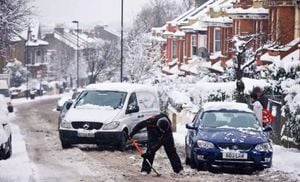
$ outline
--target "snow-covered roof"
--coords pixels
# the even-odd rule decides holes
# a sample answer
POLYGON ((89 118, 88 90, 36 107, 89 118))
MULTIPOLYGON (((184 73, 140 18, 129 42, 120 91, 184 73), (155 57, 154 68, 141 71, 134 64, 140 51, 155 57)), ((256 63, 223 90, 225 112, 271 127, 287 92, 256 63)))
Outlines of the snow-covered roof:
POLYGON ((227 10, 227 13, 230 14, 268 14, 269 12, 269 10, 261 7, 259 8, 257 8, 251 7, 247 9, 239 8, 234 8, 227 10))
POLYGON ((219 16, 221 17, 211 18, 213 17, 208 17, 203 20, 204 22, 209 23, 216 23, 229 24, 233 22, 234 21, 230 18, 226 16, 219 16))
POLYGON ((266 49, 269 49, 267 50, 282 51, 287 51, 291 48, 298 44, 299 47, 300 43, 300 37, 297 38, 293 40, 287 44, 286 45, 282 45, 278 47, 275 46, 274 48, 274 46, 266 49))
POLYGON ((236 110, 244 112, 248 112, 252 113, 253 111, 249 109, 247 104, 242 103, 228 102, 208 102, 203 105, 203 110, 204 112, 208 111, 219 110, 236 110))
POLYGON ((162 71, 168 74, 182 75, 186 75, 185 74, 183 71, 179 70, 177 65, 174 66, 170 68, 168 67, 170 66, 163 66, 162 71))
MULTIPOLYGON (((58 31, 55 30, 54 33, 54 37, 59 40, 76 50, 77 50, 77 33, 69 30, 70 29, 63 29, 64 32, 62 33, 58 31)), ((79 48, 80 50, 83 49, 88 46, 88 44, 92 43, 96 43, 97 42, 101 43, 105 42, 101 39, 97 38, 92 38, 87 35, 83 33, 79 33, 78 35, 79 39, 79 48)))
POLYGON ((86 90, 104 90, 115 91, 128 92, 143 91, 148 91, 157 92, 155 87, 154 87, 150 85, 135 84, 127 83, 100 83, 96 84, 87 85, 86 90))

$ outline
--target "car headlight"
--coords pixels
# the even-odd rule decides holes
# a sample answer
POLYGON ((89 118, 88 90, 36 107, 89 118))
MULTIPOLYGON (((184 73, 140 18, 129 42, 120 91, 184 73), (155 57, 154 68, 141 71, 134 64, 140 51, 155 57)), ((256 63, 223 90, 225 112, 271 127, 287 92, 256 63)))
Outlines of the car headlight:
POLYGON ((60 124, 60 127, 63 128, 69 129, 73 127, 72 126, 71 122, 70 122, 66 120, 64 118, 60 124))
POLYGON ((264 143, 256 145, 255 150, 259 151, 260 152, 272 152, 273 151, 272 146, 270 143, 264 143))
POLYGON ((201 140, 197 140, 197 144, 199 148, 209 149, 213 149, 215 147, 213 143, 207 141, 201 140))
POLYGON ((103 129, 105 130, 109 130, 117 128, 120 124, 120 122, 118 121, 113 121, 109 123, 104 125, 103 129))

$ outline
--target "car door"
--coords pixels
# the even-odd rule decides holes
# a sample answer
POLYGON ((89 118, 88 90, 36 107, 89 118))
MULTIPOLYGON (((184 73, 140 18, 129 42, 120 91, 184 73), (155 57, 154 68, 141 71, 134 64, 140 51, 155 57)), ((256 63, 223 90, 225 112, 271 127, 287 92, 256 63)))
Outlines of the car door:
MULTIPOLYGON (((194 144, 195 137, 197 136, 198 129, 188 129, 188 131, 186 137, 186 152, 189 157, 191 157, 191 151, 192 147, 194 144)), ((193 119, 193 120, 191 124, 192 125, 197 128, 198 128, 200 123, 201 111, 199 111, 195 116, 193 119)))

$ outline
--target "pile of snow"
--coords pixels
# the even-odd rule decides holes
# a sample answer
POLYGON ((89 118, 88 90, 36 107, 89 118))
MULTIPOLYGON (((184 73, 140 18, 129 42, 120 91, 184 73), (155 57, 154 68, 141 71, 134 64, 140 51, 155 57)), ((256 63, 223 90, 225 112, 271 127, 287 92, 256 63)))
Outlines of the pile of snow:
MULTIPOLYGON (((21 135, 20 128, 14 124, 10 123, 10 125, 12 132, 12 145, 13 151, 12 155, 9 159, 5 160, 0 160, 0 181, 12 181, 25 182, 32 181, 33 179, 33 174, 32 165, 34 165, 30 162, 26 148, 25 142, 23 136, 21 135)), ((7 117, 10 120, 14 118, 14 114, 7 117)), ((1 115, 2 119, 3 115, 1 115)))
POLYGON ((251 112, 253 111, 249 109, 247 104, 242 103, 228 102, 208 102, 203 105, 203 110, 206 111, 217 110, 228 109, 241 111, 246 112, 251 112))

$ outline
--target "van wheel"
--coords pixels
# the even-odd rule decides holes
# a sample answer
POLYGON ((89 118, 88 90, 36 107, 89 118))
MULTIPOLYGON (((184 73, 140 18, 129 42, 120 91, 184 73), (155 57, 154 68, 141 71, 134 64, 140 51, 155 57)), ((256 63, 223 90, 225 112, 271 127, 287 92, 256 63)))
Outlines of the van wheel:
POLYGON ((62 149, 66 149, 71 148, 71 144, 66 142, 62 140, 61 141, 62 149))
POLYGON ((10 136, 7 142, 8 148, 8 149, 7 153, 4 154, 3 159, 5 159, 5 160, 9 158, 10 158, 10 157, 12 154, 12 136, 10 136))
POLYGON ((120 139, 120 142, 117 148, 119 150, 123 152, 124 151, 125 151, 127 144, 128 139, 128 135, 126 131, 122 131, 120 139))

